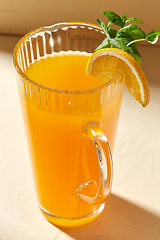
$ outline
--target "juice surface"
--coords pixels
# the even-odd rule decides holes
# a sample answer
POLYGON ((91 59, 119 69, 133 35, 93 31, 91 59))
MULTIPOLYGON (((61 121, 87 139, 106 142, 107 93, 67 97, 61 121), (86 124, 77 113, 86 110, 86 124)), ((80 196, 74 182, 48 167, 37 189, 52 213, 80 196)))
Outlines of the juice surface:
MULTIPOLYGON (((95 180, 98 184, 99 178, 99 167, 96 152, 92 142, 87 136, 84 130, 85 126, 91 122, 97 121, 107 137, 112 151, 114 143, 122 96, 122 91, 115 96, 113 100, 103 108, 100 107, 98 111, 91 111, 86 113, 81 106, 78 114, 67 113, 50 111, 45 110, 39 107, 20 94, 26 132, 31 159, 32 167, 38 201, 41 209, 48 213, 48 220, 51 221, 51 215, 64 219, 75 219, 82 218, 83 225, 83 217, 93 213, 100 207, 96 205, 89 204, 78 198, 75 194, 75 189, 81 184, 90 180, 95 180)), ((25 72, 31 79, 40 84, 43 84, 48 87, 69 90, 84 90, 94 88, 103 84, 101 81, 90 76, 86 76, 85 71, 86 64, 88 57, 86 54, 73 54, 69 53, 68 55, 64 54, 60 54, 60 56, 44 58, 30 66, 25 72)), ((91 105, 90 100, 93 96, 84 95, 84 105, 85 109, 91 105)), ((62 102, 62 110, 63 108, 63 102, 66 99, 60 96, 56 103, 62 102)), ((78 94, 74 96, 75 100, 73 104, 77 104, 78 94)), ((91 191, 85 194, 92 196, 95 194, 91 191)), ((68 107, 72 107, 72 105, 68 101, 68 107)))
POLYGON ((86 75, 85 68, 86 70, 86 65, 89 55, 83 52, 81 53, 77 51, 75 52, 70 51, 68 52, 62 52, 58 54, 51 55, 50 57, 44 58, 30 65, 30 66, 26 71, 26 75, 33 80, 44 86, 56 89, 67 90, 86 90, 98 87, 98 86, 102 85, 102 81, 93 77, 89 75, 86 75))

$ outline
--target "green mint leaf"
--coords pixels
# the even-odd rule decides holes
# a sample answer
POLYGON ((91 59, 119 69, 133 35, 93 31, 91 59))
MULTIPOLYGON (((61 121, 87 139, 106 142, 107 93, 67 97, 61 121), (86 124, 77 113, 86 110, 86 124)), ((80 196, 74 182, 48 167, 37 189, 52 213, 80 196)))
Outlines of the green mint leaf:
POLYGON ((152 34, 147 37, 146 38, 147 42, 152 43, 150 44, 155 44, 158 40, 158 36, 156 34, 152 34))
POLYGON ((129 43, 133 41, 133 39, 129 34, 123 33, 122 34, 120 38, 117 39, 119 39, 130 48, 130 51, 127 53, 133 53, 137 55, 141 56, 138 51, 137 47, 134 42, 133 44, 132 42, 132 44, 128 46, 128 42, 129 43))
POLYGON ((144 39, 146 38, 146 34, 141 30, 142 29, 137 26, 138 25, 133 24, 131 24, 129 25, 124 27, 120 29, 117 33, 117 36, 118 38, 119 34, 124 33, 126 33, 130 35, 134 40, 137 39, 144 39))
POLYGON ((108 27, 109 27, 113 24, 117 25, 118 26, 123 27, 124 25, 124 24, 120 16, 115 13, 111 11, 102 11, 104 14, 108 19, 110 21, 108 27))
POLYGON ((134 23, 139 23, 143 24, 144 23, 140 20, 136 18, 128 18, 126 21, 126 23, 132 22, 132 23, 136 22, 134 23))
POLYGON ((96 19, 100 28, 107 34, 108 34, 107 27, 103 21, 97 18, 96 19))
POLYGON ((150 44, 154 44, 158 41, 158 37, 160 36, 160 31, 156 30, 151 30, 153 31, 148 32, 146 38, 147 42, 152 43, 150 44))
POLYGON ((95 50, 95 51, 105 48, 110 48, 110 44, 109 39, 107 36, 103 41, 95 50))
POLYGON ((140 58, 141 56, 135 43, 133 43, 129 46, 130 48, 130 53, 132 53, 139 56, 140 58))
POLYGON ((126 33, 128 32, 118 31, 116 37, 119 38, 123 39, 123 40, 127 42, 125 43, 128 43, 134 40, 130 35, 131 34, 126 33))
POLYGON ((112 21, 109 21, 107 27, 108 28, 110 28, 113 23, 112 21))
POLYGON ((110 47, 112 48, 116 48, 120 49, 124 51, 129 51, 130 50, 130 46, 129 48, 123 41, 120 40, 122 39, 113 38, 115 39, 112 38, 108 41, 110 41, 110 47))
POLYGON ((130 53, 129 53, 138 63, 140 66, 141 68, 141 59, 139 55, 138 54, 130 53))
POLYGON ((100 27, 105 33, 107 36, 103 41, 97 48, 96 50, 102 49, 105 48, 117 48, 127 52, 129 54, 137 61, 140 66, 141 66, 140 54, 139 53, 137 47, 135 43, 141 41, 146 41, 152 44, 155 44, 158 40, 159 35, 160 37, 160 31, 156 30, 151 31, 146 34, 142 29, 135 24, 133 23, 138 23, 142 24, 143 22, 140 20, 136 18, 127 18, 126 14, 123 14, 122 17, 111 11, 102 11, 103 13, 108 19, 109 20, 108 25, 104 25, 106 24, 98 18, 97 21, 100 27), (119 31, 111 27, 112 24, 119 26, 120 27, 119 31), (132 23, 132 24, 125 26, 126 23, 132 23))
MULTIPOLYGON (((129 47, 129 48, 126 52, 129 54, 137 61, 140 66, 141 66, 141 56, 139 52, 135 43, 133 43, 127 47, 129 47)), ((126 33, 122 33, 121 36, 121 38, 117 38, 121 41, 126 45, 132 41, 133 41, 133 39, 130 35, 126 33)))
POLYGON ((123 14, 122 19, 123 24, 125 25, 127 17, 126 14, 123 14))
POLYGON ((116 30, 112 28, 108 28, 108 33, 110 37, 111 38, 115 38, 117 33, 117 30, 116 30))
POLYGON ((147 36, 154 33, 155 34, 158 36, 160 36, 160 31, 156 30, 151 30, 153 31, 149 31, 147 34, 147 36))

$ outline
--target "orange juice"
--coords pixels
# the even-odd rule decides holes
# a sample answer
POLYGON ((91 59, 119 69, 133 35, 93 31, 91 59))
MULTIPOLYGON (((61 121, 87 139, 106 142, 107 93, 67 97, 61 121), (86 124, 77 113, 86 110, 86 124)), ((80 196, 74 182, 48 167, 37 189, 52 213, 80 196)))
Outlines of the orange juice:
MULTIPOLYGON (((70 51, 43 58, 32 64, 26 69, 25 73, 30 79, 39 84, 49 88, 53 88, 52 91, 46 90, 44 95, 38 90, 30 88, 29 83, 24 89, 29 89, 28 94, 20 94, 22 108, 33 172, 34 179, 39 206, 46 218, 51 222, 59 225, 63 225, 63 219, 67 219, 64 225, 75 225, 72 223, 67 223, 68 220, 80 219, 78 224, 83 224, 83 217, 92 215, 101 206, 88 203, 78 198, 75 194, 75 189, 83 183, 92 180, 99 181, 99 169, 95 147, 92 142, 86 135, 84 129, 87 124, 93 121, 98 122, 107 137, 112 152, 113 148, 121 103, 123 90, 115 92, 115 97, 104 104, 102 104, 100 92, 89 91, 88 89, 97 88, 103 84, 101 81, 85 74, 85 69, 88 57, 87 53, 71 52, 70 51), (31 95, 38 99, 40 94, 40 100, 31 99, 31 95), (56 93, 54 89, 60 89, 64 90, 56 93), (69 90, 73 91, 70 94, 69 90)), ((91 190, 87 194, 92 197, 95 193, 91 190)), ((109 91, 111 93, 112 87, 109 91)))
POLYGON ((83 52, 75 51, 76 52, 70 51, 66 52, 61 52, 44 58, 41 58, 41 60, 36 62, 35 63, 30 65, 26 72, 25 72, 27 76, 42 85, 48 87, 56 89, 69 90, 85 90, 95 88, 101 85, 102 85, 102 81, 99 80, 89 75, 86 75, 85 70, 86 72, 86 66, 89 55, 83 52))

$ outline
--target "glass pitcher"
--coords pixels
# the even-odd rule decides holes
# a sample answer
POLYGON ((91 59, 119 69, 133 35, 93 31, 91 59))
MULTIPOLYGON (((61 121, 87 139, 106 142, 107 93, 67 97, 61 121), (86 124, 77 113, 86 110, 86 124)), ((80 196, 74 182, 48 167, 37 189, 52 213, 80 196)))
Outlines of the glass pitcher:
POLYGON ((61 23, 48 27, 41 28, 31 32, 26 35, 19 41, 14 50, 13 59, 14 66, 17 74, 17 82, 22 112, 30 156, 35 186, 36 193, 40 210, 47 220, 53 224, 61 226, 78 226, 90 222, 100 214, 111 191, 112 179, 112 157, 111 153, 113 150, 120 109, 124 86, 123 73, 120 71, 109 81, 94 89, 71 91, 73 90, 54 89, 42 85, 30 78, 25 74, 25 70, 33 63, 43 58, 62 51, 78 51, 92 54, 105 37, 105 36, 98 26, 86 23, 61 23))

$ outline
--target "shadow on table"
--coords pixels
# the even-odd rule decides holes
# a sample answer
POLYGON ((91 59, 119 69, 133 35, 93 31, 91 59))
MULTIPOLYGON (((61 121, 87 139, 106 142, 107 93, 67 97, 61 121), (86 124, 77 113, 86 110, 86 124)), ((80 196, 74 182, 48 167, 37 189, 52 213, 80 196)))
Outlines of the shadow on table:
POLYGON ((89 224, 82 227, 75 228, 71 229, 67 228, 61 228, 59 229, 75 239, 80 240, 89 240, 87 239, 96 240, 104 240, 102 239, 111 240, 156 240, 160 239, 160 218, 152 214, 129 202, 115 195, 111 194, 106 204, 106 207, 98 218, 89 224))

